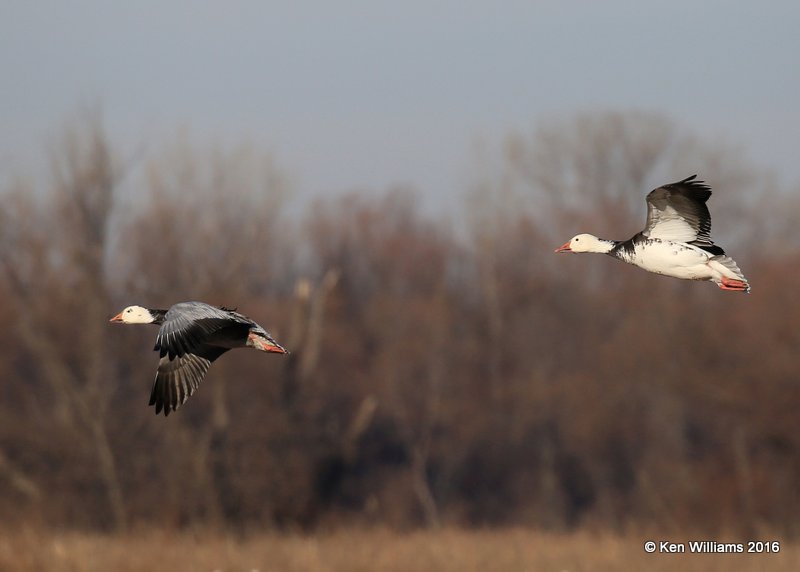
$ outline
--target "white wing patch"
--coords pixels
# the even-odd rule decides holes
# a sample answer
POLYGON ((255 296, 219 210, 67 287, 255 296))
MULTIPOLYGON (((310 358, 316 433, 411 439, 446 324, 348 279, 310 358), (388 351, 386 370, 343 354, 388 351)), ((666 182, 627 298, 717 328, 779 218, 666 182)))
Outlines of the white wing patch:
POLYGON ((697 233, 690 223, 685 220, 674 208, 668 206, 662 211, 658 211, 658 219, 646 233, 649 238, 655 238, 665 240, 680 242, 691 242, 697 239, 697 233))

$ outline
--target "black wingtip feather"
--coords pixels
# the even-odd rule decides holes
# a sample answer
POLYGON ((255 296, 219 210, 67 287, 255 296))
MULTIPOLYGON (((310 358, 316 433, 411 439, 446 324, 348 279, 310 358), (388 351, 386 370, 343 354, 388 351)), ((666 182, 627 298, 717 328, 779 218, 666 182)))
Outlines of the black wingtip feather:
POLYGON ((153 385, 151 392, 149 403, 148 405, 152 407, 155 403, 156 405, 157 395, 156 397, 157 389, 157 380, 153 385))
POLYGON ((157 415, 161 413, 162 409, 164 410, 164 416, 168 415, 169 412, 168 407, 165 406, 165 401, 163 398, 163 388, 159 386, 157 379, 153 386, 148 406, 155 406, 155 414, 157 415))
POLYGON ((711 187, 704 181, 696 179, 696 174, 676 182, 665 185, 661 188, 671 192, 676 192, 680 194, 686 193, 690 193, 693 200, 705 202, 709 199, 712 193, 711 187))
POLYGON ((710 186, 703 180, 698 180, 696 174, 695 174, 675 184, 676 185, 685 184, 690 187, 693 188, 710 191, 710 186))

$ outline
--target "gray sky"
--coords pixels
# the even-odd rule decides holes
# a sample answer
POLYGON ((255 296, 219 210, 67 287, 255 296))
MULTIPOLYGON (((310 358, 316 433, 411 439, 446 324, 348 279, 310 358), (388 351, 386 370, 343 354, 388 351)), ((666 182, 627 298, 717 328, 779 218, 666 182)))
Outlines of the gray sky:
POLYGON ((512 130, 528 132, 546 118, 568 118, 577 112, 629 108, 663 112, 691 131, 744 147, 751 158, 792 184, 800 180, 797 139, 800 132, 800 33, 800 3, 789 0, 763 3, 736 1, 543 1, 510 2, 494 1, 182 2, 30 1, 4 0, 0 6, 0 164, 4 177, 41 168, 45 150, 80 108, 100 104, 112 139, 125 149, 163 147, 184 127, 198 143, 251 141, 272 154, 304 195, 410 184, 444 204, 458 197, 468 179, 475 142, 494 145, 512 130))

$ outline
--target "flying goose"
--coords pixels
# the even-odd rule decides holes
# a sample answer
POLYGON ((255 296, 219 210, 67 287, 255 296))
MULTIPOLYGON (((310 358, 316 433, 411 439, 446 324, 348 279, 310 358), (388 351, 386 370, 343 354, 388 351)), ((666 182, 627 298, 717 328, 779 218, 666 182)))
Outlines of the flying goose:
POLYGON ((705 203, 712 194, 710 187, 694 175, 683 180, 657 188, 647 195, 648 212, 645 229, 626 241, 620 241, 601 239, 590 234, 578 234, 554 252, 584 252, 603 253, 651 272, 681 279, 713 281, 720 289, 750 293, 749 283, 732 258, 726 255, 722 248, 714 244, 711 238, 711 220, 709 211, 705 203))
POLYGON ((202 302, 192 301, 177 303, 168 310, 150 309, 136 305, 127 307, 109 321, 127 324, 155 324, 160 326, 154 349, 160 352, 160 359, 151 394, 149 405, 155 405, 155 413, 159 414, 163 408, 165 416, 179 408, 196 390, 209 368, 212 362, 230 349, 242 347, 251 347, 261 351, 285 354, 289 353, 273 339, 266 330, 244 315, 224 307, 215 307, 202 302))

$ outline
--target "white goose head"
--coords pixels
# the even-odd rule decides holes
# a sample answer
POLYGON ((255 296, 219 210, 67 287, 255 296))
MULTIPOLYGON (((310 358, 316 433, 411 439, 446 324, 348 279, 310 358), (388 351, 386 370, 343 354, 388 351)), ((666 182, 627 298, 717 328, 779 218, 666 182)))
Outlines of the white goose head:
POLYGON ((146 308, 134 305, 127 307, 111 319, 110 322, 118 322, 128 324, 144 324, 153 323, 156 317, 146 308))
POLYGON ((590 234, 579 234, 554 251, 558 253, 563 252, 571 252, 580 253, 584 252, 599 253, 608 253, 614 246, 614 242, 602 239, 590 234))

